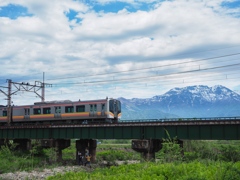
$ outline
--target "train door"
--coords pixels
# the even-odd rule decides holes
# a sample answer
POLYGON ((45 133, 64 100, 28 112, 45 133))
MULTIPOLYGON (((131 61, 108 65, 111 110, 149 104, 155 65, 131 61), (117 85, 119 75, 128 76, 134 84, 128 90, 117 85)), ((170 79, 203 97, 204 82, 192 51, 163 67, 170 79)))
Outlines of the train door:
POLYGON ((94 104, 94 110, 93 108, 94 112, 94 116, 97 116, 97 104, 94 104))
POLYGON ((90 104, 90 116, 93 117, 97 115, 97 104, 90 104))
POLYGON ((55 112, 54 117, 56 118, 60 118, 61 116, 61 107, 59 106, 55 106, 55 112))
POLYGON ((101 104, 101 116, 105 116, 105 104, 101 104))
POLYGON ((30 119, 30 108, 24 108, 24 119, 30 119))
POLYGON ((90 110, 89 115, 91 118, 94 114, 93 110, 93 106, 94 105, 90 104, 90 110))

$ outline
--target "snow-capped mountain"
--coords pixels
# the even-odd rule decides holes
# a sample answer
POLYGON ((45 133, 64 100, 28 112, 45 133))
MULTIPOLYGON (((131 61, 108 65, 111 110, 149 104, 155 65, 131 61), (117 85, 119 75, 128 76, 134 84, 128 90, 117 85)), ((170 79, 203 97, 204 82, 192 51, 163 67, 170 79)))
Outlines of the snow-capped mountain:
POLYGON ((133 98, 135 99, 130 99, 118 98, 122 103, 122 119, 131 119, 162 118, 186 118, 209 117, 229 117, 240 116, 240 95, 223 86, 219 85, 211 87, 201 85, 197 86, 189 86, 182 88, 174 88, 162 95, 155 96, 151 98, 143 99, 133 98))

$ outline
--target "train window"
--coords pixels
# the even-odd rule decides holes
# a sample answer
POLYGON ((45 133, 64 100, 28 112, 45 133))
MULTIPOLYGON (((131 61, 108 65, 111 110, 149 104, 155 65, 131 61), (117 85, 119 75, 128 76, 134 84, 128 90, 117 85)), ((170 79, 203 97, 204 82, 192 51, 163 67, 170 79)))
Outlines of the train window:
POLYGON ((2 116, 7 116, 7 111, 4 110, 2 113, 2 116))
POLYGON ((41 114, 41 108, 34 108, 33 111, 34 109, 34 114, 33 112, 34 115, 41 114))
POLYGON ((117 100, 110 100, 109 103, 109 111, 113 113, 115 112, 120 113, 121 113, 121 102, 117 100))
POLYGON ((93 105, 90 105, 90 110, 92 113, 93 109, 93 105))
POLYGON ((94 109, 95 113, 97 110, 97 106, 98 105, 94 104, 94 109))
POLYGON ((59 106, 60 107, 55 107, 55 113, 61 113, 61 107, 59 106))
POLYGON ((49 107, 45 108, 43 108, 43 114, 51 114, 51 108, 49 107))
POLYGON ((117 101, 118 113, 121 113, 121 102, 119 101, 117 101))
POLYGON ((105 104, 102 104, 102 111, 106 110, 105 109, 105 104))
POLYGON ((109 103, 109 111, 113 113, 114 112, 113 105, 113 100, 110 100, 109 103))
POLYGON ((74 107, 72 106, 66 106, 65 109, 65 113, 70 113, 74 112, 74 107))
POLYGON ((85 112, 85 105, 79 105, 81 106, 76 106, 76 112, 85 112))

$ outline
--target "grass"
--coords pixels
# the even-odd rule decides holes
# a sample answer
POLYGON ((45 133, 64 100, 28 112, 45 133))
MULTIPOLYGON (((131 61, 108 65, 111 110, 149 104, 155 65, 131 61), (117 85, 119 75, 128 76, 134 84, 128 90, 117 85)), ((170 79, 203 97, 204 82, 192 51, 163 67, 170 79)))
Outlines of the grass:
MULTIPOLYGON (((73 166, 71 165, 76 165, 76 152, 75 141, 71 141, 71 146, 67 148, 62 151, 62 156, 63 162, 57 162, 56 153, 55 148, 43 149, 37 147, 29 152, 14 151, 14 144, 8 147, 2 146, 0 149, 0 157, 1 161, 0 166, 0 174, 5 173, 19 171, 25 171, 40 170, 46 168, 50 169, 55 167, 64 165, 64 166, 68 165, 73 166)), ((130 144, 107 144, 102 143, 98 144, 97 151, 97 162, 101 163, 103 161, 107 161, 111 164, 115 164, 115 161, 120 160, 124 161, 128 159, 130 160, 135 159, 139 159, 140 155, 134 152, 130 148, 130 144)), ((112 143, 115 141, 110 141, 112 143)))
MULTIPOLYGON (((234 164, 236 162, 240 161, 240 143, 237 141, 184 141, 184 157, 182 158, 179 147, 175 145, 173 146, 166 146, 160 151, 156 153, 156 157, 159 158, 159 162, 166 164, 170 163, 184 163, 188 164, 195 161, 200 162, 203 164, 208 164, 214 162, 230 163, 234 164)), ((46 168, 50 169, 58 166, 67 165, 76 165, 75 157, 76 155, 75 141, 72 141, 71 146, 63 150, 63 162, 56 162, 56 153, 54 149, 38 149, 37 147, 29 152, 23 152, 13 151, 14 147, 8 147, 2 146, 0 150, 0 157, 1 161, 0 166, 0 173, 5 173, 9 172, 22 171, 40 170, 46 168)), ((122 141, 118 140, 98 140, 102 143, 97 145, 97 163, 101 164, 103 161, 107 161, 109 166, 116 165, 115 161, 124 161, 124 165, 129 160, 137 160, 143 163, 143 161, 139 153, 136 152, 131 149, 131 141, 127 140, 122 141)), ((230 164, 229 167, 231 169, 230 164)), ((225 170, 227 171, 227 167, 225 170)))
POLYGON ((171 179, 192 180, 206 180, 204 179, 213 180, 224 180, 226 179, 231 180, 240 179, 240 162, 234 163, 209 161, 208 163, 205 163, 197 161, 194 161, 189 163, 166 163, 162 164, 158 163, 152 163, 148 162, 136 164, 132 164, 116 166, 113 166, 109 168, 98 168, 93 171, 89 172, 70 172, 63 174, 57 174, 56 176, 48 177, 47 180, 59 180, 70 179, 75 180, 79 179, 100 180, 115 180, 119 179, 128 180, 128 179, 135 180, 143 179, 146 180, 150 180, 154 179, 159 180, 171 179))

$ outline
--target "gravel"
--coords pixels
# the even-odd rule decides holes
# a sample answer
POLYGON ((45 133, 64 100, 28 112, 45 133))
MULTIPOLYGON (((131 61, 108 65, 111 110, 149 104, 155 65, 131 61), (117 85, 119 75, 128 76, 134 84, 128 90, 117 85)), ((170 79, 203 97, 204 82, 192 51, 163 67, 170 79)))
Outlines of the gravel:
MULTIPOLYGON (((114 165, 110 163, 110 165, 107 161, 103 161, 101 165, 99 164, 92 164, 92 169, 88 168, 90 167, 82 166, 61 166, 54 168, 50 169, 36 170, 29 172, 23 171, 19 172, 9 173, 0 174, 0 180, 27 180, 25 179, 34 180, 41 180, 45 179, 49 176, 51 176, 55 175, 59 173, 63 174, 70 171, 78 172, 79 171, 91 171, 98 167, 110 166, 114 165)), ((140 162, 135 160, 130 161, 132 160, 128 161, 116 161, 115 163, 118 165, 125 164, 125 163, 129 164, 138 163, 140 162)))
POLYGON ((5 180, 21 180, 32 179, 36 180, 45 179, 49 176, 51 176, 55 175, 59 173, 64 173, 70 171, 82 171, 86 169, 87 169, 87 167, 79 166, 61 166, 56 168, 50 169, 44 169, 40 171, 35 171, 35 170, 30 172, 26 172, 26 171, 10 173, 0 174, 0 179, 5 180))

